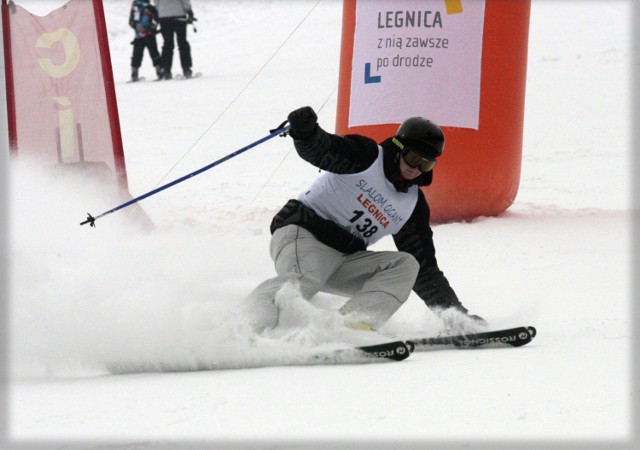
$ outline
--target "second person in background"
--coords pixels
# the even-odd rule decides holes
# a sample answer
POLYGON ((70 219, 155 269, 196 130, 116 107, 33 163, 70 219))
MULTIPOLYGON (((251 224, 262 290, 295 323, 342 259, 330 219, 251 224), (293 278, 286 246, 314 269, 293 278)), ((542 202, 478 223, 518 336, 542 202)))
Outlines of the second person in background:
POLYGON ((177 41, 178 48, 182 70, 184 77, 189 78, 193 75, 192 68, 192 61, 190 44, 187 39, 187 24, 192 24, 195 20, 194 15, 190 0, 155 0, 156 7, 158 11, 158 19, 160 26, 160 30, 164 41, 161 54, 164 79, 172 79, 172 66, 174 49, 175 45, 174 40, 174 34, 177 41))

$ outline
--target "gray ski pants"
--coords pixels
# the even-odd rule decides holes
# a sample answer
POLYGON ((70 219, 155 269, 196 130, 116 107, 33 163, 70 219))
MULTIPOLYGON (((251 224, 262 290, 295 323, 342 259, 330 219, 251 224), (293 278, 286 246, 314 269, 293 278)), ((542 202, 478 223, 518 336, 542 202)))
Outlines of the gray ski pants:
POLYGON ((326 292, 351 298, 340 308, 340 312, 346 316, 347 322, 362 323, 375 329, 381 326, 396 312, 409 296, 418 274, 419 265, 413 256, 407 253, 392 251, 361 251, 351 254, 344 254, 320 242, 307 230, 294 224, 275 230, 271 240, 270 253, 275 265, 277 276, 258 285, 247 298, 248 313, 254 326, 258 330, 275 327, 278 322, 278 309, 274 302, 276 294, 285 283, 294 282, 298 284, 303 297, 309 299, 319 292, 326 292))

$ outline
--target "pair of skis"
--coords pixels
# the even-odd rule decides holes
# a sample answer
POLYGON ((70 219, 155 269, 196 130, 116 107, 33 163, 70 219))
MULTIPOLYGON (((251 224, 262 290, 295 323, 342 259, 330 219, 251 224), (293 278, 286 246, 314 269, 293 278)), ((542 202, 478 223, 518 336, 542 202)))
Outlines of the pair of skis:
POLYGON ((317 355, 318 363, 322 361, 340 363, 374 362, 387 360, 392 361, 401 361, 409 357, 413 351, 425 351, 450 348, 463 349, 513 347, 520 347, 529 343, 536 335, 536 329, 531 326, 513 328, 477 333, 412 339, 405 341, 395 341, 374 345, 335 350, 329 353, 317 355))
MULTIPOLYGON (((198 78, 202 76, 202 72, 195 72, 189 77, 185 77, 184 75, 180 74, 176 74, 172 79, 174 80, 186 80, 198 78)), ((129 79, 131 80, 126 80, 128 84, 132 83, 143 82, 147 80, 145 76, 142 76, 135 80, 129 79)), ((165 80, 162 78, 158 78, 153 80, 154 81, 170 81, 171 79, 170 80, 165 80)))
MULTIPOLYGON (((528 326, 462 335, 431 337, 381 343, 376 345, 350 347, 312 353, 306 353, 285 361, 280 359, 256 361, 254 365, 250 363, 240 366, 245 368, 254 367, 289 366, 361 364, 405 360, 415 351, 425 351, 454 348, 461 349, 508 347, 520 347, 529 343, 536 335, 536 328, 528 326)), ((189 367, 173 366, 169 364, 158 364, 159 367, 148 367, 144 364, 114 364, 109 367, 110 372, 116 374, 154 371, 167 372, 176 372, 188 370, 215 370, 221 368, 212 363, 211 365, 204 364, 197 367, 189 367)), ((239 367, 225 367, 229 368, 241 368, 239 367)))

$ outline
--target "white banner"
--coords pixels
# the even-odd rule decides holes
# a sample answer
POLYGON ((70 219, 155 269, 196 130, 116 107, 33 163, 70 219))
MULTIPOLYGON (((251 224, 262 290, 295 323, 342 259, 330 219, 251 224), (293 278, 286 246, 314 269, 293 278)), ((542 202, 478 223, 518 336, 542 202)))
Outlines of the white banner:
POLYGON ((478 129, 482 48, 485 0, 358 0, 356 7, 356 22, 352 65, 349 127, 395 123, 399 123, 410 116, 423 116, 443 126, 478 129))

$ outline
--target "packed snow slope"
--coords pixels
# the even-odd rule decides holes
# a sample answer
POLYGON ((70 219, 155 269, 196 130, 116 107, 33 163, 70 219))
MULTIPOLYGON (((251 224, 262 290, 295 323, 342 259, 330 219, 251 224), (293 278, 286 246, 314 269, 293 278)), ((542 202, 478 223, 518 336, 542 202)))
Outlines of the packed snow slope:
MULTIPOLYGON (((534 324, 539 334, 526 348, 416 353, 402 363, 328 366, 263 366, 297 363, 308 351, 381 340, 378 335, 344 330, 332 311, 345 299, 321 294, 309 306, 291 288, 278 296, 285 320, 280 329, 261 337, 250 334, 234 308, 255 286, 275 273, 268 255, 269 221, 279 207, 310 184, 319 172, 298 158, 290 139, 276 138, 140 203, 155 228, 143 231, 125 210, 105 217, 93 228, 78 226, 88 212, 97 215, 121 203, 110 189, 80 177, 64 176, 21 160, 10 166, 8 221, 8 391, 4 448, 337 448, 489 448, 633 447, 634 433, 632 221, 637 213, 632 200, 632 57, 637 48, 632 39, 632 3, 620 1, 533 1, 532 8, 521 187, 515 203, 503 216, 434 226, 439 263, 468 310, 486 318, 494 328, 534 324)), ((338 0, 192 1, 198 22, 189 31, 197 80, 152 82, 153 70, 147 54, 141 71, 148 81, 128 84, 132 33, 127 24, 130 0, 104 0, 130 190, 135 197, 208 164, 264 136, 298 106, 313 105, 325 130, 334 130, 342 6, 338 0)), ((444 325, 414 294, 380 333, 393 338, 438 334, 444 325)), ((37 14, 45 14, 62 1, 18 1, 37 14)), ((394 249, 391 238, 373 249, 394 249)))

